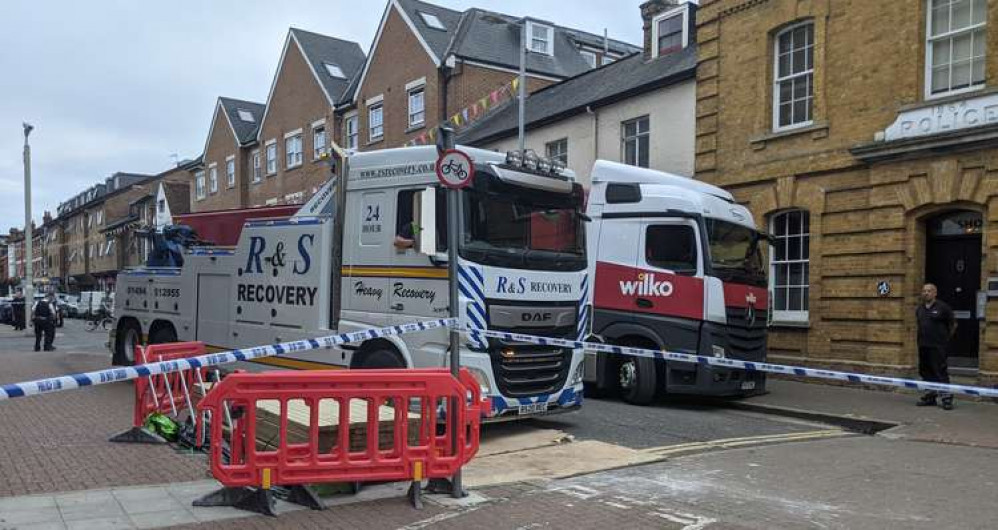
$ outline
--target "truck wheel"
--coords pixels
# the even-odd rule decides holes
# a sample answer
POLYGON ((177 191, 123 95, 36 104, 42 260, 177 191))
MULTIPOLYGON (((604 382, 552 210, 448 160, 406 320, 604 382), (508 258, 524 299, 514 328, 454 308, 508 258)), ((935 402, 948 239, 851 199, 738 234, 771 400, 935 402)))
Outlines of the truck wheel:
POLYGON ((386 348, 378 348, 373 350, 366 352, 358 367, 362 369, 382 369, 403 368, 407 367, 398 355, 393 351, 386 348))
POLYGON ((177 342, 177 337, 175 332, 170 326, 165 326, 159 328, 152 333, 149 338, 149 344, 159 344, 177 342))
POLYGON ((135 364, 135 347, 141 343, 141 337, 139 329, 133 324, 125 324, 116 334, 115 354, 113 361, 113 365, 126 365, 130 366, 135 364))
POLYGON ((650 404, 655 397, 657 386, 657 374, 654 360, 646 357, 628 357, 624 358, 618 366, 618 382, 622 399, 631 404, 644 406, 650 404))

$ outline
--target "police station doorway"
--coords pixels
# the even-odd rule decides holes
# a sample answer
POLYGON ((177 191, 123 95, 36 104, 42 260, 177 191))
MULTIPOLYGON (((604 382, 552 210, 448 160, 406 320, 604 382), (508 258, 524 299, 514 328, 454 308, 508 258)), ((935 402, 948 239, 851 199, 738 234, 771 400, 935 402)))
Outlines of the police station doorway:
POLYGON ((968 210, 953 210, 926 220, 926 248, 925 281, 938 286, 938 298, 951 306, 958 323, 958 329, 949 346, 950 365, 959 368, 977 368, 978 362, 980 319, 984 319, 983 308, 978 308, 978 293, 981 289, 981 274, 983 222, 982 213, 968 210))

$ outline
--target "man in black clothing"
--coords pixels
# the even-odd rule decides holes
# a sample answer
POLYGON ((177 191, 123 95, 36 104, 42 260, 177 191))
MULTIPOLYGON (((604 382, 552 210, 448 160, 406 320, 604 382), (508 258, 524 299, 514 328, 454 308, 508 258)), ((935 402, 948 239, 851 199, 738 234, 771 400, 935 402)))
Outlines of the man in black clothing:
POLYGON ((57 308, 55 302, 53 293, 48 293, 45 298, 36 302, 33 308, 33 321, 35 329, 35 344, 34 351, 39 351, 44 333, 44 351, 51 351, 56 350, 53 345, 55 330, 56 314, 57 308))
MULTIPOLYGON (((925 284, 922 291, 922 302, 916 310, 918 329, 919 372, 923 380, 948 384, 950 381, 948 373, 946 347, 956 330, 957 326, 952 309, 945 303, 937 299, 937 287, 932 284, 925 284)), ((948 393, 938 394, 934 391, 927 391, 918 402, 917 406, 932 406, 937 404, 937 397, 941 398, 942 408, 950 411, 953 407, 953 396, 948 393)))

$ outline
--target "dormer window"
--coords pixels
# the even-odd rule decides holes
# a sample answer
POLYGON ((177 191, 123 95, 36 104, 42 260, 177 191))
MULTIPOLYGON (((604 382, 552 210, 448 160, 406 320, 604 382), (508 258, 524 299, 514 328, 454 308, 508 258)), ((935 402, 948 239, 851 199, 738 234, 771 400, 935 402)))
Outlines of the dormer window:
POLYGON ((685 5, 666 12, 654 18, 652 26, 653 33, 654 57, 665 55, 685 48, 688 44, 688 10, 685 5))
POLYGON ((597 56, 594 52, 587 50, 581 50, 580 52, 583 58, 589 64, 590 68, 596 68, 597 64, 597 56))
POLYGON ((528 21, 527 24, 527 46, 530 51, 547 55, 553 55, 553 27, 528 21))
POLYGON ((429 27, 433 29, 444 31, 447 29, 444 25, 436 15, 420 11, 418 12, 425 24, 429 27))
POLYGON ((341 69, 338 65, 331 63, 325 61, 324 66, 327 72, 330 76, 335 78, 346 79, 346 77, 341 69))

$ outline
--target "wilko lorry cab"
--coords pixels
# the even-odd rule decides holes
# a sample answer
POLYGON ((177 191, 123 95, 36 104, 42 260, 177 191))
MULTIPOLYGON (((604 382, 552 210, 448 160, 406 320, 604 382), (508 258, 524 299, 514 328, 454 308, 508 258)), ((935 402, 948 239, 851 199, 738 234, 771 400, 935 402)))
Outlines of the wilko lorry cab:
MULTIPOLYGON (((594 165, 587 214, 593 219, 588 228, 589 268, 592 281, 592 339, 609 343, 701 355, 760 361, 765 360, 768 301, 767 283, 759 248, 766 240, 755 227, 751 214, 725 190, 684 177, 600 160, 594 165)), ((627 402, 648 404, 659 391, 688 394, 734 395, 763 389, 765 382, 763 374, 683 363, 668 363, 647 358, 617 357, 587 353, 585 379, 600 390, 619 389, 627 402)))
MULTIPOLYGON (((385 150, 349 155, 339 165, 346 174, 346 196, 340 196, 337 177, 329 181, 291 218, 250 220, 243 225, 236 247, 201 247, 188 250, 181 268, 144 268, 122 271, 118 279, 117 321, 111 340, 115 363, 131 364, 133 346, 144 339, 151 343, 198 340, 220 349, 239 348, 449 317, 449 281, 459 283, 461 322, 464 326, 576 339, 588 328, 584 319, 588 296, 583 206, 584 194, 571 173, 534 158, 523 160, 480 149, 461 149, 472 157, 475 170, 473 184, 461 191, 458 278, 448 277, 446 196, 435 174, 436 148, 429 146, 385 150)), ((488 416, 495 419, 572 410, 582 404, 582 351, 506 342, 465 334, 460 361, 476 378, 492 404, 488 416)), ((442 329, 373 340, 341 349, 292 352, 259 362, 287 368, 328 368, 443 367, 449 362, 448 331, 442 329)))

